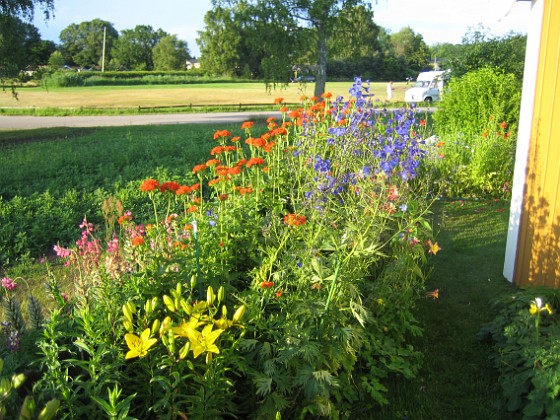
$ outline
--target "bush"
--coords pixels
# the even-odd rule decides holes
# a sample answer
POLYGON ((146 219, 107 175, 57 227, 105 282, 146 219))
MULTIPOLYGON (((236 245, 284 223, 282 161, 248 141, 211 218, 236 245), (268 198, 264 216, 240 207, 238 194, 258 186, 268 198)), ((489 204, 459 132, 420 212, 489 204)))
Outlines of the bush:
POLYGON ((448 85, 436 112, 434 116, 434 131, 441 136, 462 136, 468 139, 475 135, 483 133, 486 129, 487 123, 492 119, 499 122, 505 121, 509 124, 510 130, 515 131, 518 125, 521 94, 521 85, 514 75, 502 73, 492 68, 482 68, 482 69, 470 72, 459 78, 452 79, 448 85))
POLYGON ((43 77, 42 82, 43 86, 47 88, 52 87, 74 87, 81 86, 85 83, 80 73, 75 72, 71 71, 58 71, 52 74, 47 74, 43 77))
POLYGON ((467 74, 459 79, 452 79, 434 116, 434 130, 436 134, 427 145, 431 157, 428 161, 429 170, 434 170, 433 177, 435 190, 440 194, 449 196, 509 198, 510 194, 516 147, 516 134, 519 117, 520 93, 520 86, 515 76, 503 74, 488 67, 467 74))

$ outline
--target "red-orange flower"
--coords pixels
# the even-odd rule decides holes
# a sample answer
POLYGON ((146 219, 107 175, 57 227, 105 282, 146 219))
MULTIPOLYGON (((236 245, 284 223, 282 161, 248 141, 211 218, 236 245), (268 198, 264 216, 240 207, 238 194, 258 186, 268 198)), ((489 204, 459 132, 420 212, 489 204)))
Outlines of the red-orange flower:
POLYGON ((249 129, 253 127, 254 123, 253 121, 246 121, 242 123, 241 128, 242 129, 249 129))
POLYGON ((500 128, 505 129, 507 127, 507 123, 505 122, 503 122, 499 124, 500 128))
POLYGON ((204 170, 208 167, 207 166, 206 164, 200 164, 195 166, 194 166, 192 170, 192 173, 196 173, 204 170))
POLYGON ((225 149, 221 146, 217 146, 213 148, 212 148, 210 152, 210 153, 213 157, 214 155, 222 153, 224 150, 225 149))
POLYGON ((425 119, 421 119, 419 123, 420 126, 426 126, 427 123, 425 119))
POLYGON ((142 191, 152 191, 159 187, 159 182, 153 179, 147 179, 141 184, 140 189, 142 191))
POLYGON ((254 165, 261 165, 266 163, 264 159, 262 158, 255 157, 251 158, 247 161, 246 166, 249 168, 254 165))
POLYGON ((131 239, 131 244, 135 247, 142 245, 145 241, 143 237, 138 236, 131 239))
POLYGON ((200 183, 196 183, 190 186, 190 187, 193 192, 200 189, 201 188, 201 184, 200 183))
POLYGON ((234 136, 236 137, 232 137, 230 141, 233 142, 237 142, 242 138, 239 136, 234 136))
POLYGON ((263 281, 260 286, 262 288, 271 288, 274 284, 274 282, 270 281, 263 281))
POLYGON ((221 162, 217 159, 211 159, 206 162, 206 166, 213 166, 218 164, 221 162))
POLYGON ((220 201, 224 201, 228 199, 229 195, 228 197, 228 194, 220 194, 218 197, 220 201))
POLYGON ((176 195, 179 195, 188 194, 191 192, 191 188, 188 186, 184 185, 177 189, 176 191, 176 195))
POLYGON ((287 225, 292 226, 299 226, 306 223, 307 222, 307 218, 303 215, 293 214, 288 214, 284 217, 284 221, 287 225))
POLYGON ((284 98, 280 97, 276 98, 275 97, 274 104, 279 104, 283 102, 284 100, 284 98))
POLYGON ((328 99, 332 97, 332 93, 330 92, 325 92, 320 96, 323 98, 324 98, 328 99))
POLYGON ((199 208, 195 205, 190 206, 187 210, 187 212, 192 213, 196 212, 198 209, 199 208))
POLYGON ((214 140, 216 140, 222 137, 227 137, 231 136, 231 132, 227 130, 217 130, 214 134, 214 140))
POLYGON ((161 184, 159 188, 161 193, 162 192, 169 191, 174 192, 178 190, 181 186, 180 184, 174 181, 169 181, 162 184, 161 184))
POLYGON ((276 297, 280 298, 282 296, 283 292, 283 290, 278 290, 275 295, 276 295, 276 297))

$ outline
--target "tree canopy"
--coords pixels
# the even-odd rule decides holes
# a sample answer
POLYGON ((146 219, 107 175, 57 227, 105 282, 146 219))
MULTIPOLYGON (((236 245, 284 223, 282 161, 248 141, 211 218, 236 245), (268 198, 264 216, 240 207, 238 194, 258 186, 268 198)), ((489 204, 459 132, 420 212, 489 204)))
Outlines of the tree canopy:
POLYGON ((140 70, 150 70, 154 69, 153 49, 161 39, 169 35, 169 34, 161 29, 155 30, 149 25, 138 25, 133 29, 124 29, 115 41, 111 51, 112 59, 112 66, 118 68, 123 67, 127 69, 140 70))
POLYGON ((26 58, 29 52, 30 41, 35 35, 29 26, 25 26, 33 19, 36 8, 39 8, 43 12, 45 19, 48 19, 54 11, 54 0, 0 0, 0 78, 16 76, 19 72, 27 60, 26 58), (21 39, 22 36, 27 39, 21 39))
POLYGON ((169 35, 164 37, 153 47, 153 54, 154 68, 157 70, 176 70, 184 68, 187 59, 190 58, 190 55, 186 42, 178 39, 176 35, 169 35))
POLYGON ((111 23, 100 19, 93 19, 95 20, 70 25, 61 31, 60 37, 61 43, 61 51, 67 63, 74 64, 84 67, 100 65, 102 60, 104 31, 106 30, 105 40, 106 62, 110 61, 112 45, 118 37, 118 33, 111 23))

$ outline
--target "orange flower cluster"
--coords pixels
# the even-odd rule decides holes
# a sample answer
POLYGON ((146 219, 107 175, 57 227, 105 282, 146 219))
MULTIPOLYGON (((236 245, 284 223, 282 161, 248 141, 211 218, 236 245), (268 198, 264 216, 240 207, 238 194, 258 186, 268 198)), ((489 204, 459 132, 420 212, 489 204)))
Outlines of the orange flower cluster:
POLYGON ((145 191, 147 192, 152 191, 159 187, 159 182, 153 179, 147 179, 141 184, 140 189, 141 191, 145 191))
POLYGON ((226 152, 232 151, 236 151, 239 149, 235 146, 229 145, 231 146, 217 146, 213 148, 212 148, 210 153, 212 156, 226 152))
POLYGON ((271 288, 274 284, 274 282, 270 281, 263 281, 260 286, 262 287, 260 288, 271 288))
POLYGON ((246 121, 242 123, 241 128, 241 129, 246 130, 251 129, 253 127, 254 123, 253 121, 246 121))
POLYGON ((164 193, 165 192, 167 191, 172 192, 176 192, 181 186, 180 184, 174 181, 167 181, 169 182, 165 182, 159 186, 160 192, 164 193))
POLYGON ((214 134, 214 140, 217 140, 221 138, 229 137, 232 135, 230 131, 226 130, 217 130, 214 134))
POLYGON ((306 223, 307 222, 307 218, 303 215, 293 214, 288 214, 284 217, 284 221, 287 225, 292 226, 299 226, 306 223))

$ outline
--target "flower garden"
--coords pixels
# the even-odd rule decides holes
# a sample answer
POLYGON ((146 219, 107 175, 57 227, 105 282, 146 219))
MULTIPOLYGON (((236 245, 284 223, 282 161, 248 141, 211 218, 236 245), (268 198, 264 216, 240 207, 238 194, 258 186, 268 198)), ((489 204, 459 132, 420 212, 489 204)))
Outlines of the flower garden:
MULTIPOLYGON (((442 249, 433 234, 429 216, 433 201, 446 187, 443 179, 431 179, 432 174, 453 173, 443 162, 444 143, 426 141, 426 119, 419 119, 414 109, 390 111, 373 108, 366 85, 357 77, 348 98, 303 98, 301 108, 289 109, 277 98, 282 119, 269 118, 263 128, 251 121, 243 122, 239 137, 228 130, 216 130, 207 160, 191 167, 182 180, 150 177, 135 184, 150 209, 125 208, 119 198, 107 196, 103 203, 103 223, 94 224, 84 217, 76 244, 53 244, 56 255, 46 286, 51 300, 47 309, 31 294, 23 312, 20 302, 11 295, 19 281, 8 276, 2 279, 5 309, 4 337, 8 346, 29 371, 0 381, 2 412, 34 413, 39 418, 178 418, 201 419, 230 418, 351 418, 357 404, 382 405, 387 403, 385 379, 392 374, 412 379, 419 370, 421 355, 411 341, 423 332, 413 313, 417 298, 426 298, 425 283, 430 261, 442 249), (55 269, 62 262, 72 274, 72 290, 63 289, 55 269), (26 377, 31 384, 34 397, 18 398, 17 391, 26 377)), ((499 145, 504 160, 514 147, 507 143, 506 126, 497 119, 488 130, 499 145)), ((489 193, 507 193, 507 176, 482 182, 478 188, 489 193)), ((437 290, 427 296, 437 299, 437 290)))

